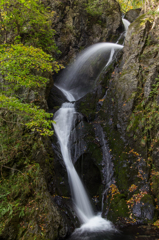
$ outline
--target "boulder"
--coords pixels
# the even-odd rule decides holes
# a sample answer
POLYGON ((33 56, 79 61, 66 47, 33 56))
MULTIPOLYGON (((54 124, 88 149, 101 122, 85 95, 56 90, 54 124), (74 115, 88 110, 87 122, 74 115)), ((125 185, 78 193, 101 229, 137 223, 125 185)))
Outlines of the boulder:
POLYGON ((141 8, 136 8, 138 9, 131 9, 127 12, 126 13, 124 17, 126 19, 131 23, 136 20, 136 19, 139 15, 141 12, 141 8))

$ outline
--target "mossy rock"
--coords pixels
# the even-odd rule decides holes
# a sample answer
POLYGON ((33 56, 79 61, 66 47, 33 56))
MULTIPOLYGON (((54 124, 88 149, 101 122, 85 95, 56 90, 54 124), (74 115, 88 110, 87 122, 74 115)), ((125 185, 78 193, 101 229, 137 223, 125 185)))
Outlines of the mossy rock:
POLYGON ((153 197, 149 194, 148 194, 144 195, 145 196, 141 199, 141 203, 142 202, 146 204, 147 203, 153 205, 154 205, 154 201, 153 197))
POLYGON ((96 94, 88 93, 87 95, 77 102, 77 106, 78 112, 82 113, 84 117, 85 117, 89 120, 87 121, 93 121, 95 117, 96 113, 96 105, 98 100, 96 98, 96 94))
POLYGON ((126 203, 125 196, 124 194, 116 194, 111 200, 110 204, 109 208, 110 207, 107 218, 113 222, 113 223, 117 223, 121 221, 121 219, 124 219, 128 217, 129 215, 129 211, 128 207, 126 203))
POLYGON ((152 184, 151 188, 154 195, 157 199, 157 203, 159 206, 159 176, 157 175, 153 175, 152 178, 152 184))

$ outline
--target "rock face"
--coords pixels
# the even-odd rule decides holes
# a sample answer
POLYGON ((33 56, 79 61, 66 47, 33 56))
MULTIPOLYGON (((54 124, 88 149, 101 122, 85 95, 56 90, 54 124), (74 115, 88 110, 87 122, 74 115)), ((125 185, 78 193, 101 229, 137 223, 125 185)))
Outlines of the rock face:
POLYGON ((157 220, 158 215, 157 204, 159 203, 158 194, 158 125, 154 123, 158 121, 158 26, 158 19, 145 15, 140 15, 130 26, 125 41, 123 52, 119 54, 117 62, 112 64, 109 68, 102 73, 95 89, 77 102, 77 111, 83 114, 82 132, 79 138, 72 146, 74 150, 77 143, 81 144, 79 155, 73 158, 76 163, 75 165, 88 189, 90 195, 99 210, 101 202, 103 206, 103 215, 118 225, 123 226, 128 224, 153 222, 157 220), (93 179, 98 179, 95 186, 97 193, 95 198, 94 193, 89 184, 88 176, 93 179), (90 159, 93 163, 90 173, 87 165, 90 159))
MULTIPOLYGON (((28 187, 27 192, 24 196, 23 191, 19 191, 19 198, 22 196, 21 204, 22 210, 17 207, 17 214, 9 217, 2 226, 0 238, 5 239, 26 239, 30 240, 35 239, 63 239, 73 231, 79 224, 78 220, 75 215, 73 209, 73 205, 70 199, 70 192, 65 167, 63 163, 59 149, 55 144, 56 140, 52 138, 52 146, 48 138, 40 139, 32 135, 32 141, 26 137, 25 142, 25 149, 10 163, 10 167, 14 169, 14 164, 20 164, 19 168, 22 173, 27 176, 27 171, 33 167, 38 166, 39 171, 33 171, 36 176, 29 174, 26 186, 28 187), (24 163, 18 163, 27 158, 29 168, 25 172, 24 163), (35 181, 35 176, 37 180, 35 181)), ((42 1, 46 4, 55 12, 52 20, 54 29, 56 29, 55 38, 57 44, 61 52, 57 57, 63 63, 67 65, 69 60, 74 58, 79 51, 87 46, 100 41, 116 41, 122 29, 121 20, 121 15, 119 5, 115 0, 107 2, 105 13, 93 16, 86 11, 85 7, 86 1, 67 1, 51 0, 49 1, 42 1)), ((86 171, 89 167, 88 164, 90 162, 93 175, 90 176, 95 188, 92 188, 90 194, 92 197, 101 192, 101 176, 99 167, 101 159, 101 154, 99 149, 98 142, 90 133, 88 137, 86 131, 84 131, 83 136, 88 139, 87 144, 88 151, 84 154, 84 148, 76 159, 76 164, 80 174, 83 159, 89 162, 84 165, 86 171), (98 154, 100 159, 97 164, 96 161, 98 154)), ((35 103, 42 108, 47 109, 46 99, 48 99, 48 93, 54 81, 50 77, 50 82, 46 89, 42 89, 38 92, 38 96, 41 95, 41 101, 35 103)), ((52 92, 54 99, 49 97, 50 108, 55 107, 54 111, 60 106, 63 101, 66 101, 65 96, 61 98, 56 88, 52 92)), ((37 93, 31 92, 29 94, 29 100, 34 101, 37 99, 37 93)), ((20 137, 30 134, 21 129, 19 132, 20 137)), ((85 125, 85 130, 93 128, 86 120, 85 125)), ((88 184, 88 188, 92 187, 90 186, 89 176, 83 180, 88 184)), ((98 197, 94 197, 94 201, 98 204, 98 197)), ((24 94, 25 89, 21 92, 24 94)), ((77 142, 72 145, 76 146, 77 142)), ((16 201, 16 197, 12 201, 16 201)))
POLYGON ((154 113, 158 113, 158 92, 155 90, 158 85, 158 29, 158 18, 152 19, 149 16, 143 15, 130 25, 125 41, 125 45, 123 51, 123 55, 120 61, 117 65, 110 79, 104 86, 108 88, 106 97, 100 110, 97 115, 98 122, 106 121, 102 126, 107 137, 109 146, 112 150, 112 160, 114 164, 114 175, 116 183, 111 185, 108 192, 106 205, 104 207, 104 214, 108 214, 107 217, 118 224, 130 222, 140 222, 154 221, 158 213, 154 206, 158 203, 158 192, 156 188, 158 181, 157 175, 158 173, 158 155, 157 151, 158 133, 158 125, 155 124, 158 118, 154 113), (154 201, 154 195, 156 198, 154 201))
MULTIPOLYGON (((108 1, 105 7, 106 9, 103 13, 92 16, 86 9, 86 1, 62 1, 64 2, 56 1, 50 1, 50 6, 55 12, 55 18, 53 22, 53 25, 56 30, 55 38, 61 53, 58 57, 64 64, 68 64, 68 61, 73 60, 79 51, 94 43, 107 41, 114 42, 118 39, 123 28, 121 21, 121 15, 119 6, 116 1, 108 1)), ((75 128, 77 132, 77 139, 72 145, 72 158, 79 174, 83 180, 90 196, 97 207, 98 210, 100 210, 102 195, 103 190, 104 192, 105 176, 100 173, 106 171, 106 167, 103 161, 100 147, 104 147, 106 143, 104 135, 101 141, 102 146, 100 146, 99 139, 102 136, 96 136, 94 129, 96 126, 90 122, 94 120, 95 112, 92 112, 92 107, 95 110, 98 97, 102 98, 104 92, 102 88, 98 90, 98 95, 94 100, 89 94, 77 104, 77 108, 85 116, 80 119, 80 116, 76 118, 79 119, 75 124, 75 128), (89 105, 89 97, 91 97, 92 103, 91 108, 89 105), (89 120, 85 114, 88 114, 89 111, 89 120), (85 109, 85 104, 89 107, 85 109), (80 107, 83 103, 84 107, 80 107), (84 129, 81 131, 78 129, 84 129)), ((58 195, 60 196, 65 195, 66 197, 70 197, 69 187, 68 186, 66 170, 64 170, 65 166, 61 160, 61 156, 60 151, 56 143, 57 141, 54 135, 52 140, 55 151, 56 152, 58 169, 57 174, 58 195)), ((60 106, 62 102, 66 101, 63 96, 58 95, 57 89, 53 88, 49 96, 48 104, 52 112, 60 106)))
MULTIPOLYGON (((158 180, 159 173, 158 152, 158 112, 159 96, 158 92, 159 58, 158 52, 159 38, 159 31, 158 27, 159 19, 148 16, 142 15, 130 25, 125 41, 125 46, 122 52, 117 56, 117 60, 101 73, 96 88, 81 99, 76 103, 77 115, 71 135, 72 140, 71 153, 76 168, 84 183, 97 210, 101 210, 102 205, 103 216, 108 218, 116 224, 121 226, 130 223, 144 223, 157 220, 159 199, 158 180), (77 133, 77 137, 73 138, 75 132, 77 133)), ((24 200, 24 206, 30 208, 29 213, 26 217, 19 215, 8 221, 0 237, 4 239, 44 239, 63 239, 73 231, 80 224, 73 210, 67 175, 55 134, 51 140, 45 139, 34 139, 37 143, 37 147, 31 144, 25 148, 25 154, 33 161, 39 164, 38 181, 35 188, 30 187, 24 200), (34 194, 36 189, 39 195, 34 194)), ((75 57, 77 53, 83 48, 99 41, 116 41, 122 28, 121 21, 121 15, 118 3, 114 1, 108 1, 106 11, 102 14, 92 16, 85 8, 86 1, 46 1, 54 12, 53 26, 56 30, 55 38, 61 52, 58 57, 65 65, 75 57)), ((55 112, 66 99, 54 86, 48 99, 50 111, 55 112)), ((42 95, 48 97, 48 88, 42 95)), ((30 183, 34 177, 29 175, 30 183)), ((46 108, 46 102, 41 106, 46 108)), ((13 159, 17 163, 19 159, 13 159)), ((25 158, 22 153, 21 159, 25 158)), ((31 95, 31 99, 36 98, 31 95)))
POLYGON ((139 8, 137 9, 131 9, 125 14, 124 18, 126 19, 131 23, 136 20, 136 19, 139 15, 141 13, 141 9, 139 8))
POLYGON ((88 4, 86 0, 77 1, 73 0, 61 1, 54 1, 49 0, 49 5, 54 12, 55 10, 53 21, 53 27, 56 31, 55 35, 55 39, 58 47, 61 52, 58 58, 62 59, 62 61, 65 65, 69 62, 73 60, 73 59, 79 51, 92 44, 99 42, 103 42, 107 41, 116 42, 122 27, 121 22, 121 14, 120 10, 119 5, 115 0, 108 1, 104 4, 103 9, 103 13, 99 13, 92 15, 86 10, 88 4))

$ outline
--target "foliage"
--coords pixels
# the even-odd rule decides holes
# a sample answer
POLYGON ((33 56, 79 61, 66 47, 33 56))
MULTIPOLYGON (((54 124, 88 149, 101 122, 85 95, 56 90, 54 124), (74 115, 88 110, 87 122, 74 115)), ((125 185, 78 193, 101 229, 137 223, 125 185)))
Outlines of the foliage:
POLYGON ((103 12, 108 10, 108 0, 88 0, 88 2, 86 6, 86 10, 89 14, 93 16, 96 15, 100 15, 98 16, 102 15, 103 12))
MULTIPOLYGON (((51 128, 50 122, 45 121, 52 116, 30 103, 28 98, 31 91, 34 91, 35 97, 41 88, 46 86, 53 71, 58 72, 61 66, 49 55, 42 51, 44 50, 48 52, 53 52, 58 51, 53 39, 54 31, 51 27, 51 20, 53 12, 52 12, 47 8, 38 0, 2 0, 0 3, 0 32, 2 36, 0 40, 2 44, 0 47, 0 72, 1 76, 0 87, 1 94, 0 98, 1 102, 0 105, 3 110, 8 110, 25 117, 21 119, 21 124, 26 123, 27 126, 44 134, 53 134, 49 129, 51 128)), ((39 100, 44 101, 44 98, 39 100)))
POLYGON ((138 8, 142 8, 143 6, 143 1, 139 0, 118 0, 119 3, 121 7, 123 13, 126 13, 128 10, 138 8))
POLYGON ((140 191, 139 193, 135 194, 133 194, 132 198, 128 200, 127 201, 128 207, 131 208, 129 207, 133 208, 134 205, 138 203, 140 203, 141 199, 146 195, 147 195, 147 192, 145 191, 140 191))
MULTIPOLYGON (((25 46, 21 44, 17 44, 15 45, 0 45, 0 62, 1 74, 5 80, 5 81, 12 83, 14 83, 9 86, 13 89, 11 90, 16 90, 21 87, 24 86, 27 88, 31 88, 44 87, 45 85, 49 80, 47 77, 44 77, 40 75, 44 72, 52 73, 52 66, 53 58, 52 58, 47 54, 40 49, 32 47, 33 46, 25 46)), ((56 72, 59 70, 59 66, 56 64, 54 64, 54 69, 56 72)))
MULTIPOLYGON (((50 163, 52 160, 52 156, 45 152, 45 147, 43 141, 44 138, 41 137, 37 134, 30 134, 30 132, 18 123, 21 117, 7 111, 2 116, 0 130, 0 154, 1 152, 0 159, 0 235, 7 226, 11 227, 16 220, 16 226, 14 230, 14 236, 16 236, 16 228, 18 228, 18 232, 23 231, 22 235, 33 226, 32 220, 36 224, 37 215, 39 216, 37 220, 39 225, 41 226, 41 231, 44 231, 42 226, 43 222, 42 216, 47 215, 47 206, 45 209, 43 206, 44 197, 46 185, 44 180, 42 180, 43 175, 41 172, 40 165, 34 161, 40 161, 40 156, 43 161, 42 164, 46 164, 46 159, 50 170, 50 163), (40 215, 41 216, 36 212, 39 211, 40 215), (5 121, 2 119, 5 118, 5 121)), ((28 239, 27 237, 23 239, 28 239)))
POLYGON ((3 43, 21 43, 34 46, 35 47, 42 48, 46 51, 51 51, 56 52, 57 48, 54 42, 53 38, 55 31, 51 27, 51 21, 53 14, 50 9, 45 7, 40 0, 0 0, 0 33, 3 38, 3 43))
POLYGON ((110 190, 111 196, 112 197, 111 200, 112 202, 112 200, 116 194, 120 194, 120 193, 116 185, 115 184, 111 184, 110 186, 110 190))
MULTIPOLYGON (((40 49, 35 48, 31 46, 29 47, 21 44, 11 45, 12 46, 2 45, 0 47, 0 66, 1 74, 2 78, 0 92, 1 90, 0 101, 0 107, 4 110, 8 110, 20 115, 27 120, 26 126, 42 133, 43 134, 52 134, 52 131, 47 129, 51 129, 51 125, 47 118, 49 118, 53 115, 47 113, 43 110, 36 106, 32 103, 30 103, 24 93, 20 95, 18 91, 23 89, 24 92, 26 92, 28 88, 28 93, 32 90, 37 90, 45 86, 45 85, 50 79, 43 74, 47 74, 46 73, 51 75, 52 71, 52 65, 53 59, 49 55, 45 53, 40 49)), ((60 67, 55 61, 54 64, 54 69, 57 73, 60 67)), ((26 123, 21 118, 22 124, 26 123)))
POLYGON ((19 125, 17 125, 16 121, 17 117, 16 114, 10 114, 8 112, 3 116, 6 120, 11 119, 16 122, 10 122, 10 124, 6 123, 2 117, 0 124, 1 132, 0 136, 1 148, 1 156, 0 167, 1 171, 0 188, 0 220, 1 218, 0 226, 0 230, 2 230, 7 222, 10 221, 12 217, 16 216, 17 214, 22 218, 24 214, 24 204, 25 196, 29 195, 31 190, 30 183, 34 186, 37 181, 36 176, 39 171, 39 167, 38 164, 31 165, 29 159, 30 154, 27 154, 27 149, 32 148, 31 145, 33 141, 34 137, 33 135, 24 134, 23 128, 19 125), (27 156, 26 158, 24 153, 25 151, 27 156), (34 171, 37 171, 34 177, 34 171), (16 159, 16 163, 14 163, 14 159, 16 159))
POLYGON ((134 192, 137 188, 138 187, 134 184, 132 184, 129 188, 130 193, 131 192, 134 192))
POLYGON ((0 201, 1 202, 0 207, 0 219, 2 219, 6 214, 10 216, 14 214, 19 214, 19 218, 24 216, 24 209, 22 206, 23 201, 28 194, 28 197, 32 187, 36 188, 36 184, 38 180, 39 167, 38 163, 34 165, 28 165, 25 169, 24 173, 19 172, 12 176, 8 179, 7 180, 2 178, 1 182, 0 201), (33 179, 33 182, 30 182, 30 179, 33 179), (9 203, 8 205, 8 201, 9 199, 9 203))
POLYGON ((141 8, 145 11, 143 12, 148 12, 148 10, 150 14, 154 14, 154 10, 158 5, 158 1, 156 0, 141 0, 143 1, 139 0, 118 0, 119 3, 121 7, 123 13, 125 13, 131 9, 141 8))
MULTIPOLYGON (((12 175, 7 179, 2 177, 0 189, 0 220, 1 218, 0 225, 0 234, 1 234, 5 226, 9 224, 10 225, 16 218, 17 224, 20 223, 19 230, 21 225, 23 233, 30 228, 31 220, 30 222, 29 217, 34 215, 39 206, 38 202, 41 200, 40 191, 38 182, 40 181, 40 169, 38 164, 28 164, 24 167, 23 172, 16 172, 12 175), (25 225, 24 223, 25 220, 25 225)), ((39 225, 43 224, 42 223, 39 218, 39 225)), ((41 232, 43 229, 41 226, 41 232)), ((17 235, 14 233, 14 237, 17 235)))
POLYGON ((40 92, 42 88, 46 86, 53 71, 58 72, 61 66, 49 55, 46 53, 54 53, 58 51, 53 38, 55 31, 52 29, 51 22, 53 14, 50 9, 45 7, 40 0, 2 0, 0 3, 0 33, 2 37, 0 39, 1 44, 0 47, 0 95, 1 93, 0 99, 1 101, 0 106, 4 110, 8 110, 20 115, 24 115, 25 119, 21 117, 21 124, 26 123, 27 126, 44 134, 52 134, 50 122, 45 121, 53 115, 44 112, 32 103, 30 105, 29 94, 34 91, 34 101, 38 99, 38 102, 44 102, 44 96, 38 96, 38 92, 40 92))
POLYGON ((154 224, 154 226, 158 227, 159 229, 159 220, 157 220, 154 224))
MULTIPOLYGON (((53 121, 47 119, 49 118, 53 115, 52 114, 46 113, 43 109, 39 109, 39 107, 33 105, 32 108, 30 104, 25 104, 21 103, 21 101, 16 98, 12 97, 6 97, 5 95, 1 95, 0 98, 0 107, 4 110, 10 111, 11 112, 15 114, 16 113, 19 118, 19 122, 16 123, 19 124, 25 125, 33 131, 35 132, 36 131, 40 133, 42 135, 52 135, 53 133, 52 129, 51 128, 51 124, 53 121), (21 119, 20 117, 21 115, 21 119)), ((5 119, 2 119, 2 121, 5 121, 5 119)), ((11 123, 13 122, 11 121, 10 121, 11 123)))
MULTIPOLYGON (((53 13, 47 7, 46 9, 40 0, 2 0, 0 3, 0 106, 1 110, 0 127, 0 186, 0 231, 16 218, 23 219, 30 215, 32 210, 35 211, 36 204, 32 204, 28 203, 38 201, 38 197, 37 184, 38 186, 40 168, 38 164, 33 161, 34 150, 37 150, 35 145, 40 146, 37 142, 40 138, 39 133, 42 135, 52 135, 52 114, 45 112, 44 108, 45 106, 45 89, 51 78, 54 71, 58 72, 61 67, 53 57, 55 52, 58 52, 55 43, 53 39, 55 31, 51 27, 51 21, 53 13)), ((21 228, 18 224, 16 227, 21 228)))

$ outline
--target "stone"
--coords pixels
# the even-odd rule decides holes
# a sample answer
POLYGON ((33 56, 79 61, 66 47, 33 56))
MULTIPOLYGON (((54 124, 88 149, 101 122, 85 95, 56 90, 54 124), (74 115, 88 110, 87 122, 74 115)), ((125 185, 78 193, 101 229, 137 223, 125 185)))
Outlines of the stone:
POLYGON ((138 9, 131 9, 127 12, 126 13, 124 17, 126 19, 131 23, 136 20, 136 19, 139 15, 141 12, 141 8, 136 8, 138 9))

